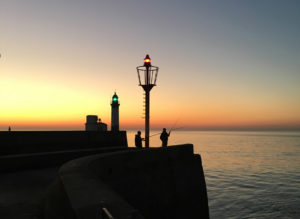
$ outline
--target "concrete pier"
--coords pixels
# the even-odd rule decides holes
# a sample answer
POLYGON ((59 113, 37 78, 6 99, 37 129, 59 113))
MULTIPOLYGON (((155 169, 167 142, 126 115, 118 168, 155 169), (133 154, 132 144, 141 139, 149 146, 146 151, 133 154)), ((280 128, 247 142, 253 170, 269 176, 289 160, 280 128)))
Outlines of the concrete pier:
POLYGON ((127 147, 127 140, 126 131, 111 132, 109 131, 16 131, 6 132, 0 131, 0 155, 31 153, 52 152, 69 150, 73 150, 93 148, 116 147, 127 147))
MULTIPOLYGON (((178 219, 187 218, 191 219, 198 218, 209 218, 208 204, 206 186, 200 155, 193 154, 193 145, 188 144, 161 148, 140 149, 132 148, 120 148, 115 151, 103 151, 93 155, 86 156, 88 152, 82 153, 82 158, 73 159, 79 156, 80 152, 68 154, 69 159, 73 156, 72 160, 61 166, 58 171, 59 162, 63 162, 61 155, 51 153, 47 155, 34 154, 36 158, 32 157, 28 160, 40 160, 44 156, 45 163, 50 162, 49 167, 37 170, 29 169, 20 170, 20 165, 17 172, 4 172, 0 175, 3 179, 0 183, 0 218, 36 218, 51 219, 55 218, 86 219, 94 218, 100 219, 109 218, 110 214, 115 219, 134 219, 151 218, 163 219, 167 218, 178 219), (57 155, 58 163, 51 163, 57 155)), ((21 163, 27 163, 26 159, 20 159, 21 163)))
POLYGON ((114 218, 154 218, 158 219, 168 218, 177 219, 187 218, 191 219, 196 218, 209 218, 208 204, 206 186, 200 155, 193 154, 193 145, 181 145, 164 148, 155 148, 116 152, 98 155, 89 156, 71 161, 61 167, 57 184, 49 190, 50 197, 46 196, 47 209, 44 215, 52 215, 46 218, 58 218, 62 217, 75 218, 101 218, 103 208, 107 209, 114 218), (57 202, 55 197, 59 197, 65 202, 57 202))

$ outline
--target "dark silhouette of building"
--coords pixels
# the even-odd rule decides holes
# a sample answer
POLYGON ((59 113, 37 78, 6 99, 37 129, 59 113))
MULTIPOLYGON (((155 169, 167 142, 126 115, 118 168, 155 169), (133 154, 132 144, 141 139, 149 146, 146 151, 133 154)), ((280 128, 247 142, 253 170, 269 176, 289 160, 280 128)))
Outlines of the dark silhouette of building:
POLYGON ((107 124, 101 122, 101 120, 100 118, 99 120, 97 115, 87 115, 86 118, 85 130, 88 131, 107 131, 107 124))

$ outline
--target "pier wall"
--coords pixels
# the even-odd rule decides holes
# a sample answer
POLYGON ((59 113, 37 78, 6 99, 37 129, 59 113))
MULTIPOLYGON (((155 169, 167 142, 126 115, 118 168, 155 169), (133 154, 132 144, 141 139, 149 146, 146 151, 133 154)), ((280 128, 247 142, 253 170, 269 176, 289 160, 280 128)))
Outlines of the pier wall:
POLYGON ((208 204, 206 186, 200 155, 193 154, 193 145, 188 144, 186 145, 172 146, 165 148, 161 148, 139 149, 115 152, 85 157, 70 161, 61 167, 57 183, 50 188, 46 197, 47 208, 45 208, 44 215, 50 215, 45 218, 58 218, 73 215, 69 218, 104 218, 104 209, 107 209, 114 218, 126 218, 130 219, 153 218, 161 219, 166 218, 180 219, 185 218, 209 218, 208 204), (63 203, 56 202, 54 197, 64 196, 63 203))
POLYGON ((130 150, 130 148, 124 147, 103 147, 105 148, 100 148, 80 149, 64 151, 47 152, 37 153, 31 153, 10 155, 6 155, 0 156, 0 173, 21 171, 28 170, 40 169, 54 167, 58 167, 71 160, 79 158, 85 156, 96 154, 107 153, 117 151, 126 150, 130 150))
POLYGON ((0 155, 34 153, 49 152, 67 150, 108 147, 128 147, 127 140, 126 131, 113 132, 109 131, 102 132, 86 131, 17 131, 5 132, 1 131, 0 134, 0 155))

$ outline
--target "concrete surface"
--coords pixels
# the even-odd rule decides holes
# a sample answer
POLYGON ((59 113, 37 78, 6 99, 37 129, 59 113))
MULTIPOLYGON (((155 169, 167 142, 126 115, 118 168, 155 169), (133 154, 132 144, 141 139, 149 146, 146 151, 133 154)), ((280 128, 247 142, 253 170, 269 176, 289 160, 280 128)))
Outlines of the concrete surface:
MULTIPOLYGON (((123 147, 110 147, 106 148, 100 148, 62 151, 42 153, 12 155, 0 156, 0 219, 14 219, 45 218, 44 209, 48 207, 44 197, 52 197, 49 193, 52 187, 56 187, 57 185, 58 171, 61 165, 66 162, 76 158, 93 154, 105 153, 120 150, 126 150, 129 148, 123 147)), ((63 201, 63 197, 55 197, 56 202, 63 201)))
MULTIPOLYGON (((205 180, 200 155, 193 154, 193 145, 181 145, 164 148, 136 149, 130 149, 87 156, 72 160, 62 166, 58 172, 58 166, 41 169, 20 170, 16 172, 0 172, 0 219, 7 219, 58 219, 62 218, 73 219, 100 219, 109 218, 105 213, 105 209, 117 219, 138 219, 149 218, 164 219, 168 218, 177 219, 187 218, 191 219, 198 218, 209 218, 208 204, 205 180)), ((18 158, 10 160, 18 163, 18 158)), ((36 160, 29 156, 29 160, 36 160)), ((58 154, 57 158, 63 156, 58 154)))
POLYGON ((0 155, 31 153, 35 153, 55 151, 59 151, 79 149, 95 148, 108 147, 127 147, 127 140, 126 131, 120 131, 116 132, 106 131, 101 132, 89 131, 14 131, 8 132, 0 131, 0 155))
POLYGON ((73 160, 62 166, 59 173, 59 183, 51 189, 51 198, 46 197, 47 207, 43 215, 52 215, 52 218, 64 217, 85 219, 92 218, 102 219, 100 210, 105 206, 116 219, 121 218, 133 219, 134 218, 164 219, 168 218, 177 219, 187 218, 191 219, 198 218, 209 218, 208 204, 206 187, 200 155, 193 154, 193 145, 182 145, 163 148, 137 149, 136 150, 115 152, 85 157, 73 160), (64 202, 58 202, 54 197, 65 200, 64 202))
POLYGON ((0 176, 0 219, 17 219, 38 218, 42 217, 42 212, 40 204, 40 200, 44 197, 44 194, 48 187, 53 181, 57 176, 59 167, 54 167, 50 168, 44 169, 29 170, 7 173, 2 173, 0 176))
POLYGON ((35 153, 18 154, 14 155, 8 155, 0 156, 0 174, 4 172, 8 172, 21 171, 27 169, 46 168, 54 166, 59 166, 66 162, 77 158, 94 154, 106 153, 108 152, 124 150, 131 150, 123 145, 122 147, 102 147, 98 148, 80 149, 68 150, 51 152, 35 153))

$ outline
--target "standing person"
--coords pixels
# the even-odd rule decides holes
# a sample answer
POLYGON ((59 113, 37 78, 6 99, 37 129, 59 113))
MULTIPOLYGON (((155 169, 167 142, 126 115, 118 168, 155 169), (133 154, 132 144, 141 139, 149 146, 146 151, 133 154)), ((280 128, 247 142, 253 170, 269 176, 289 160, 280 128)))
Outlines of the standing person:
POLYGON ((9 133, 11 131, 11 127, 9 125, 8 129, 9 133))
POLYGON ((136 135, 135 136, 135 146, 138 148, 142 148, 142 140, 144 140, 144 138, 141 138, 141 131, 138 131, 136 135))
POLYGON ((163 132, 161 133, 160 138, 162 142, 162 147, 167 147, 168 142, 168 138, 170 135, 171 130, 168 134, 166 131, 166 128, 163 128, 163 132))

